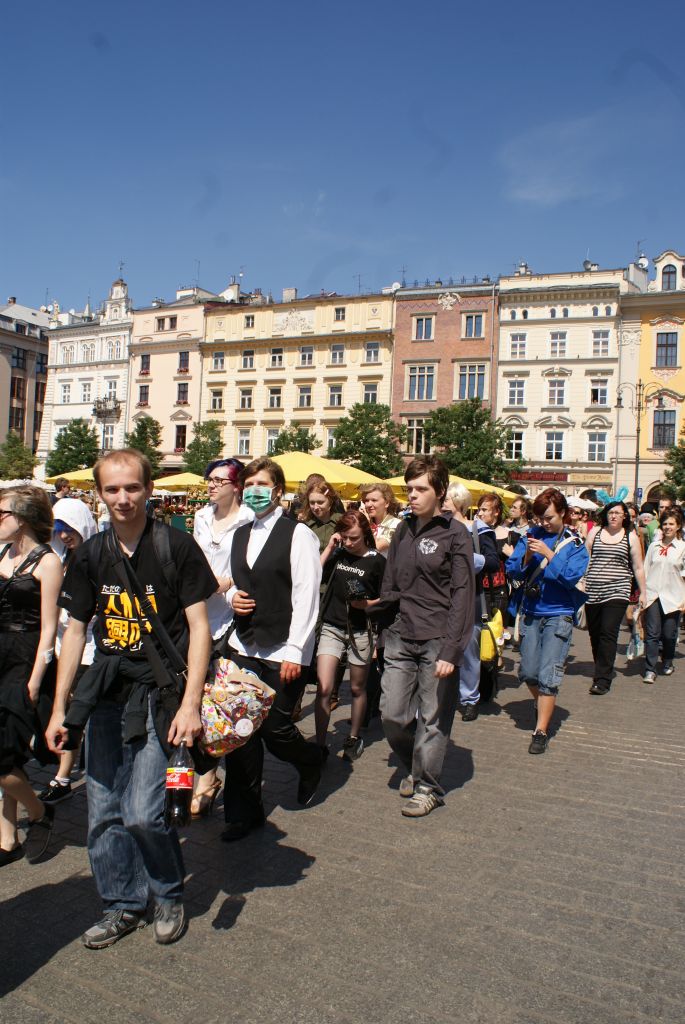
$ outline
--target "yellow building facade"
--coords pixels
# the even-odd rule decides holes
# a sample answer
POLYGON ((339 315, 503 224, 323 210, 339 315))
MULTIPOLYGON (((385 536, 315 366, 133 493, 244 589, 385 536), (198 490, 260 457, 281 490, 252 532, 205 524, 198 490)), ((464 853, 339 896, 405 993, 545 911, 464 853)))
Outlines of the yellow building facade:
POLYGON ((216 419, 224 425, 224 454, 247 458, 267 455, 280 431, 295 423, 313 431, 321 442, 320 455, 332 446, 334 428, 355 403, 391 403, 393 315, 394 303, 392 293, 363 296, 326 295, 298 298, 294 289, 285 289, 282 303, 274 303, 256 296, 256 303, 208 303, 205 307, 205 335, 200 347, 202 356, 202 420, 216 419))

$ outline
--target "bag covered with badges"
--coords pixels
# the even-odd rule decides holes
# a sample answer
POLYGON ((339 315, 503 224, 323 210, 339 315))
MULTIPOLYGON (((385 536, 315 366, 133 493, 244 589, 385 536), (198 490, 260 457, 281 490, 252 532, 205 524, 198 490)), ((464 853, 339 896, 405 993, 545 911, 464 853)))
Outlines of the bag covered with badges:
POLYGON ((198 742, 201 749, 211 756, 217 758, 229 753, 246 743, 267 717, 276 693, 253 672, 239 667, 230 658, 220 657, 211 661, 205 685, 200 710, 203 732, 198 742))

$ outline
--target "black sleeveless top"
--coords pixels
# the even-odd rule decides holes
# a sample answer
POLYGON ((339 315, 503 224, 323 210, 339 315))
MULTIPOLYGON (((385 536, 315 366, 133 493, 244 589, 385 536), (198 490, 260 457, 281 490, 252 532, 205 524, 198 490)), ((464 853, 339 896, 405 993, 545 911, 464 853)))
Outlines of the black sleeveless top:
MULTIPOLYGON (((11 577, 0 576, 0 632, 33 632, 40 631, 41 623, 41 583, 33 574, 35 567, 46 553, 52 550, 48 545, 38 545, 16 569, 11 577)), ((4 556, 6 547, 0 556, 4 556)))

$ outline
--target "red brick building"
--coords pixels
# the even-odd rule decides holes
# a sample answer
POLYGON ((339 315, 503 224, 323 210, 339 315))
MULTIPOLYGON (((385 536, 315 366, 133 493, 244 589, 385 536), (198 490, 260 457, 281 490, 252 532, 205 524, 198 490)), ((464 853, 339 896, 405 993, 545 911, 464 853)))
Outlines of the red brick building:
POLYGON ((392 401, 392 417, 408 430, 406 457, 427 451, 423 423, 434 409, 468 398, 478 397, 495 409, 496 368, 498 328, 498 300, 496 284, 485 279, 479 283, 445 286, 439 281, 424 287, 403 288, 396 291, 392 401))

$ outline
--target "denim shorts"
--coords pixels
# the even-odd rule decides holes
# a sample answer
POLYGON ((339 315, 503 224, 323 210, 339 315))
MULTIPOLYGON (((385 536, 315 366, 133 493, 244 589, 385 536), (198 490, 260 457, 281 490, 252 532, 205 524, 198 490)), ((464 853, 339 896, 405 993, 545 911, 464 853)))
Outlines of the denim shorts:
POLYGON ((520 681, 538 686, 540 694, 556 696, 562 682, 573 633, 573 618, 569 615, 537 618, 531 615, 524 615, 520 621, 520 654, 519 677, 520 681))
POLYGON ((355 666, 365 666, 370 664, 373 652, 369 639, 368 631, 352 633, 353 643, 347 631, 332 624, 324 622, 321 628, 317 651, 317 655, 328 655, 340 659, 344 651, 347 651, 348 664, 355 666))

